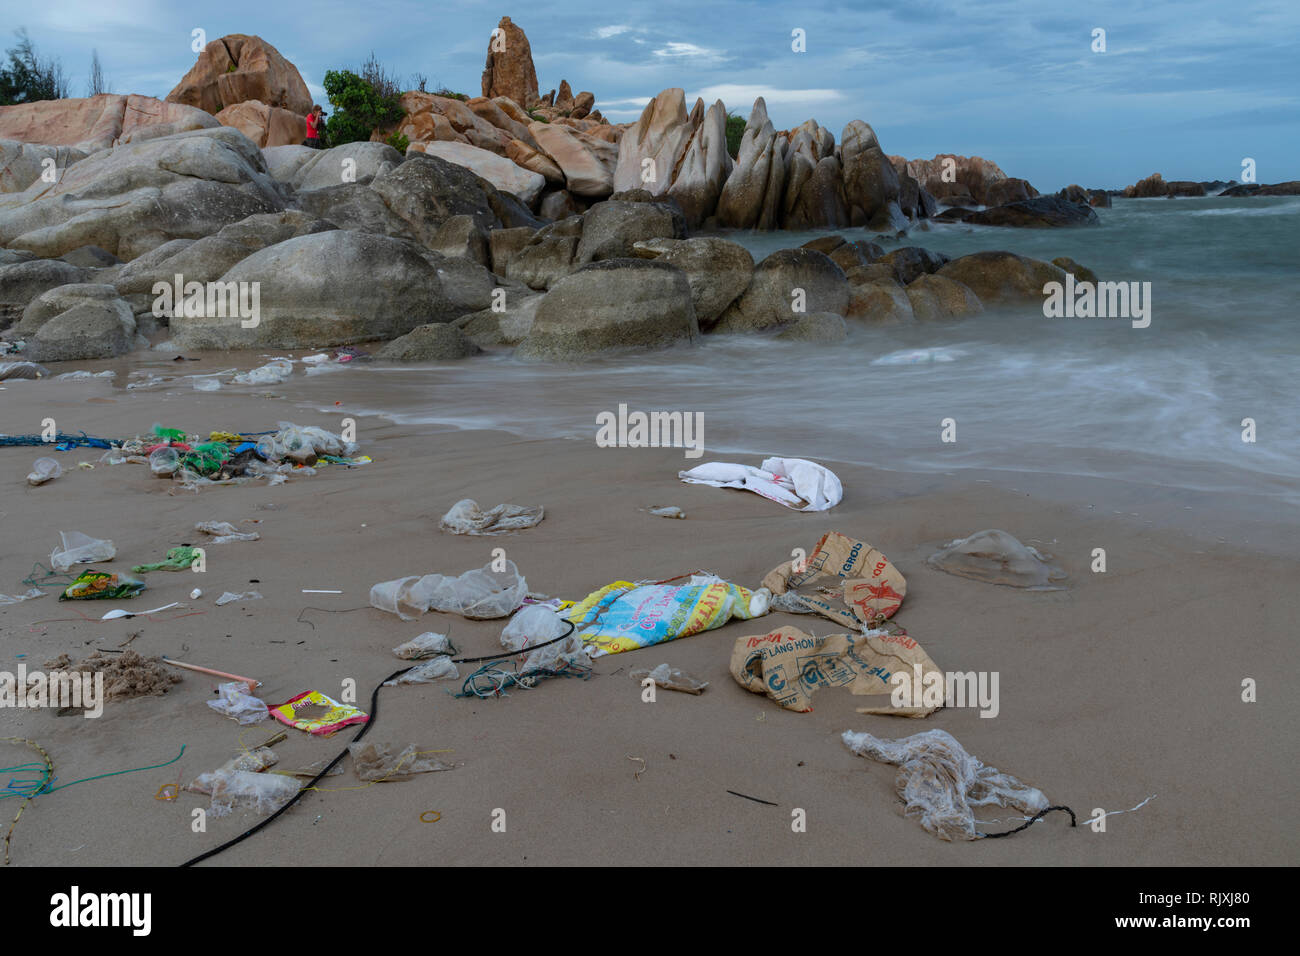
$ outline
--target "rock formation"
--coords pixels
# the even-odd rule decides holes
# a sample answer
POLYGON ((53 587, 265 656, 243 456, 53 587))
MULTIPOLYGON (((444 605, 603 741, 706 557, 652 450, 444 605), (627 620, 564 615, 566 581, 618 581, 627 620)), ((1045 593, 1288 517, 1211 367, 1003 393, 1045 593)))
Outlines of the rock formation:
POLYGON ((269 107, 282 108, 302 118, 312 109, 312 98, 298 70, 272 46, 260 37, 234 33, 208 43, 201 52, 195 65, 166 97, 166 101, 192 106, 214 115, 231 106, 256 100, 269 107))
POLYGON ((526 108, 538 95, 538 85, 529 42, 523 30, 511 22, 509 17, 505 16, 500 21, 489 42, 487 57, 481 81, 482 96, 488 98, 503 96, 526 108))

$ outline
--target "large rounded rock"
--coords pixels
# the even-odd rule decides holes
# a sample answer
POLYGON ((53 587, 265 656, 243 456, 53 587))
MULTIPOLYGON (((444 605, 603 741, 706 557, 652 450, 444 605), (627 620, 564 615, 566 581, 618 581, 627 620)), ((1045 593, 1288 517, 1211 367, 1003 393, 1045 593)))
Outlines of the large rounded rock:
POLYGON ((0 108, 0 139, 71 147, 79 156, 121 144, 201 129, 220 128, 217 119, 202 110, 180 104, 164 102, 148 96, 111 94, 101 94, 93 97, 38 101, 0 108))
POLYGON ((680 215, 667 204, 610 200, 593 205, 583 217, 582 236, 576 254, 576 261, 579 265, 603 259, 634 257, 633 244, 639 241, 656 238, 685 238, 685 225, 680 215))
POLYGON ((286 109, 270 106, 254 99, 227 107, 219 112, 216 118, 224 126, 236 128, 260 148, 273 148, 301 144, 305 136, 305 117, 286 109))
POLYGON ((892 269, 896 280, 903 285, 908 285, 921 275, 934 273, 950 260, 949 256, 920 247, 909 246, 900 248, 882 256, 876 261, 892 269))
POLYGON ((495 188, 466 168, 434 156, 409 154, 396 168, 377 174, 370 186, 394 213, 409 223, 418 240, 426 243, 433 240, 439 227, 454 215, 468 215, 488 230, 500 224, 489 198, 489 193, 496 193, 495 188))
POLYGON ((672 242, 667 251, 658 256, 658 261, 674 266, 686 273, 698 322, 701 329, 709 329, 733 301, 748 288, 754 269, 753 257, 742 245, 719 238, 702 237, 672 242))
POLYGON ((781 340, 790 341, 835 342, 845 340, 847 333, 845 321, 840 315, 828 312, 820 312, 802 315, 792 324, 783 329, 775 338, 781 340))
POLYGON ((548 182, 543 175, 523 168, 507 158, 474 146, 453 142, 432 142, 425 145, 424 154, 438 157, 466 168, 478 176, 490 182, 499 190, 513 194, 527 205, 532 206, 548 182))
POLYGON ((272 107, 278 107, 304 118, 313 105, 310 93, 298 70, 269 43, 257 36, 231 34, 209 42, 199 54, 198 60, 166 98, 168 102, 185 104, 215 115, 227 107, 255 100, 272 107))
POLYGON ((1024 179, 1009 177, 993 182, 987 187, 984 199, 986 206, 996 206, 1033 199, 1038 196, 1037 190, 1024 179))
POLYGON ((523 341, 532 329, 538 308, 545 296, 508 290, 503 300, 501 312, 494 307, 479 311, 456 319, 453 324, 462 329, 467 337, 479 346, 516 345, 523 341))
MULTIPOLYGON (((327 221, 341 229, 352 230, 406 239, 417 239, 417 231, 415 227, 392 210, 380 195, 368 186, 350 183, 299 193, 296 199, 297 206, 305 213, 315 218, 327 221)), ((436 229, 423 233, 429 241, 433 241, 438 233, 436 229)))
POLYGON ((299 166, 290 181, 298 193, 350 183, 369 184, 380 174, 392 170, 404 162, 402 155, 386 143, 370 142, 354 142, 324 150, 313 150, 314 156, 299 166))
POLYGON ((959 282, 943 276, 924 274, 906 286, 906 293, 911 305, 914 318, 919 321, 935 321, 961 318, 983 312, 983 307, 978 298, 970 288, 959 282))
POLYGON ((69 167, 56 185, 34 183, 26 192, 0 197, 0 243, 26 248, 51 258, 85 245, 96 245, 127 261, 174 238, 198 238, 214 233, 223 226, 255 214, 281 211, 285 204, 280 189, 266 171, 261 152, 234 128, 218 127, 117 146, 93 154, 69 167))
POLYGON ((911 301, 905 290, 891 279, 879 279, 853 284, 847 315, 851 318, 875 324, 888 324, 913 321, 914 317, 911 301))
POLYGON ((18 319, 33 300, 48 290, 73 283, 85 283, 90 274, 87 269, 59 260, 30 258, 25 261, 16 261, 7 265, 0 265, 0 329, 4 329, 18 319))
POLYGON ((781 249, 766 257, 755 269, 749 285, 737 300, 723 312, 714 329, 719 332, 755 331, 784 325, 796 319, 800 313, 831 312, 842 315, 847 311, 851 288, 843 270, 824 254, 812 249, 781 249))
POLYGON ((529 124, 529 131, 542 149, 564 173, 566 188, 573 194, 588 199, 607 198, 614 190, 613 170, 617 162, 617 147, 559 124, 535 122, 529 124))
POLYGON ((0 139, 0 193, 13 193, 22 192, 39 179, 50 168, 56 177, 70 165, 85 157, 88 153, 66 146, 59 146, 0 139))
POLYGON ((338 230, 303 236, 265 248, 240 262, 220 279, 223 285, 249 283, 243 289, 258 291, 259 314, 255 326, 246 329, 240 316, 189 316, 177 314, 171 321, 174 343, 186 349, 277 348, 319 347, 400 336, 425 323, 449 321, 466 310, 451 301, 438 270, 441 257, 408 241, 346 230, 338 230))
POLYGON ((658 347, 697 337, 698 329, 689 283, 683 271, 657 261, 638 259, 612 259, 591 263, 558 281, 539 305, 531 332, 514 353, 522 359, 576 360, 593 353, 630 347, 658 347))
POLYGON ((269 174, 278 182, 290 183, 302 166, 320 156, 321 151, 310 147, 299 145, 281 145, 275 146, 263 147, 261 151, 269 174))
POLYGON ((432 323, 421 326, 383 346, 375 355, 375 359, 404 362, 429 362, 461 359, 481 352, 480 348, 466 337, 460 329, 446 323, 432 323))
POLYGON ((1053 264, 1003 251, 986 251, 957 258, 943 266, 936 274, 958 281, 969 287, 983 303, 1019 302, 1042 299, 1045 283, 1065 281, 1065 271, 1053 264))
POLYGON ((121 295, 151 293, 155 283, 162 282, 173 285, 177 275, 182 276, 182 283, 194 281, 206 283, 220 278, 236 264, 261 249, 295 237, 334 229, 335 225, 314 218, 302 212, 292 210, 280 213, 259 214, 224 227, 216 234, 195 241, 181 240, 170 243, 125 265, 112 282, 121 295))
POLYGON ((15 331, 17 336, 27 340, 24 358, 40 362, 109 358, 129 352, 135 344, 136 323, 131 309, 111 285, 82 283, 49 290, 31 301, 15 331))

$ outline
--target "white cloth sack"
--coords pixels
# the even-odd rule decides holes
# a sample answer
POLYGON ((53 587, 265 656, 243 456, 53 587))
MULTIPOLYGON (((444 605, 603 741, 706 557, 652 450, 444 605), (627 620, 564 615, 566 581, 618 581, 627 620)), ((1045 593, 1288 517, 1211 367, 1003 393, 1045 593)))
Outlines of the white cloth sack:
POLYGON ((763 460, 761 467, 722 462, 709 462, 678 474, 684 482, 751 491, 798 511, 825 511, 842 501, 843 491, 839 477, 823 466, 805 459, 772 457, 763 460))

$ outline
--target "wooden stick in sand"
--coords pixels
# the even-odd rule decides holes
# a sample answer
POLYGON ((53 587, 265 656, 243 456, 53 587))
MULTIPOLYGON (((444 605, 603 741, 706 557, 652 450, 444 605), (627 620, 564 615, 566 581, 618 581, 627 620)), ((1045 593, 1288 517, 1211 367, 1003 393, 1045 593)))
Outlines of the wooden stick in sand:
POLYGON ((163 657, 163 662, 175 666, 214 676, 222 677, 245 683, 248 687, 251 694, 256 687, 261 686, 261 682, 253 679, 191 664, 163 657))

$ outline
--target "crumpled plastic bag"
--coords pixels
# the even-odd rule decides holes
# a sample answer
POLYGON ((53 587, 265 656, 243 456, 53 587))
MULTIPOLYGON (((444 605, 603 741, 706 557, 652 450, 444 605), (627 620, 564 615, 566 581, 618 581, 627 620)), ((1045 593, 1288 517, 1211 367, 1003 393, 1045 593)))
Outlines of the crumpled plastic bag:
POLYGON ((398 659, 409 660, 419 660, 456 653, 455 649, 446 635, 433 632, 424 632, 416 637, 394 648, 393 652, 398 659))
POLYGON ((231 682, 218 685, 219 699, 206 701, 208 706, 222 715, 236 720, 241 726, 259 722, 269 717, 269 711, 265 702, 248 694, 248 685, 242 682, 231 682))
POLYGON ((509 504, 500 504, 486 511, 481 510, 477 502, 472 499, 463 499, 455 504, 442 518, 439 526, 441 530, 455 534, 492 535, 507 533, 536 526, 544 518, 544 508, 509 504))
POLYGON ((164 446, 155 449, 149 456, 148 460, 151 474, 156 477, 171 478, 180 467, 180 454, 174 447, 164 446))
POLYGON ((849 749, 858 755, 899 767, 895 782, 896 791, 905 804, 904 816, 918 819, 925 830, 944 840, 974 840, 983 836, 975 830, 973 806, 995 805, 1014 808, 1031 815, 1047 808, 1048 800, 1042 792, 1023 783, 1013 776, 987 766, 964 750, 958 741, 944 730, 929 730, 904 738, 892 740, 877 738, 868 733, 843 732, 842 740, 849 749))
POLYGON ((32 587, 27 591, 20 595, 10 595, 0 594, 0 606, 15 604, 28 600, 39 598, 44 596, 44 592, 38 588, 32 587))
POLYGON ((642 682, 647 678, 651 679, 658 687, 700 696, 710 683, 699 679, 667 663, 663 663, 652 669, 634 669, 628 674, 632 679, 642 682))
POLYGON ((403 620, 408 621, 429 610, 456 613, 470 619, 489 619, 505 617, 521 605, 527 593, 526 581, 513 562, 506 560, 504 571, 494 571, 490 562, 480 569, 468 571, 457 577, 434 574, 402 578, 376 584, 370 590, 370 604, 376 608, 396 614, 403 620))
POLYGON ((61 476, 63 471, 61 464, 53 458, 47 457, 40 457, 35 460, 32 471, 27 476, 28 485, 38 486, 61 476))
POLYGON ((352 757, 354 769, 362 781, 387 781, 416 774, 456 769, 455 765, 428 758, 421 759, 415 744, 409 744, 395 754, 393 744, 365 740, 349 744, 348 749, 352 757))
POLYGON ((278 422, 279 431, 273 436, 263 436, 257 443, 258 452, 265 458, 281 461, 286 459, 301 463, 308 463, 320 455, 351 457, 358 453, 360 446, 353 442, 344 441, 341 436, 315 426, 298 426, 292 422, 278 422))
POLYGON ((807 512, 829 510, 842 500, 843 490, 839 477, 823 466, 804 459, 773 457, 763 460, 760 467, 724 462, 708 462, 678 473, 683 482, 752 491, 795 510, 807 512))
POLYGON ((746 620, 767 614, 771 594, 765 587, 752 591, 712 575, 694 575, 687 584, 641 584, 625 581, 616 581, 592 593, 574 606, 568 616, 575 624, 588 656, 595 657, 647 647, 719 627, 732 618, 746 620))
POLYGON ((180 571, 191 570, 195 562, 199 560, 198 550, 190 546, 178 546, 167 550, 165 561, 133 566, 131 570, 135 573, 146 573, 159 570, 172 571, 180 571))
POLYGON ((77 531, 69 532, 60 531, 61 543, 50 555, 51 566, 55 571, 66 572, 73 564, 89 564, 112 560, 117 553, 112 541, 108 539, 96 539, 77 531))
POLYGON ((228 591, 224 592, 215 602, 217 606, 223 606, 230 603, 262 599, 263 597, 258 591, 254 590, 238 593, 228 591))
POLYGON ((988 529, 950 543, 925 560, 928 566, 948 573, 989 583, 1035 590, 1059 590, 1065 587, 1055 583, 1066 578, 1066 572, 1049 562, 1050 557, 1023 543, 1005 531, 988 529))
POLYGON ((523 652, 550 641, 555 643, 533 650, 518 669, 519 675, 539 670, 557 671, 570 667, 589 668, 589 660, 575 629, 551 609, 538 604, 524 606, 508 623, 501 634, 501 643, 507 650, 523 652), (567 640, 556 640, 568 631, 567 640))
POLYGON ((263 772, 278 762, 278 757, 271 748, 263 746, 250 750, 244 750, 214 770, 201 774, 185 788, 186 790, 211 796, 213 782, 218 773, 237 771, 253 773, 263 772))
POLYGON ((457 679, 460 673, 449 655, 442 655, 426 660, 416 665, 406 672, 393 679, 384 682, 384 686, 395 686, 405 684, 414 684, 431 683, 441 680, 457 679))
POLYGON ((279 359, 260 367, 235 375, 232 380, 232 384, 251 384, 256 385, 279 384, 291 377, 293 365, 289 360, 279 359))
POLYGON ((250 809, 261 815, 268 815, 277 811, 291 800, 302 787, 293 777, 272 773, 261 773, 235 770, 231 771, 222 770, 214 772, 210 781, 211 793, 211 806, 209 812, 214 817, 224 817, 236 809, 250 809))
POLYGON ((260 535, 256 532, 241 532, 232 524, 228 522, 208 521, 195 524, 195 530, 214 536, 212 544, 220 544, 243 541, 255 541, 260 539, 260 535))

